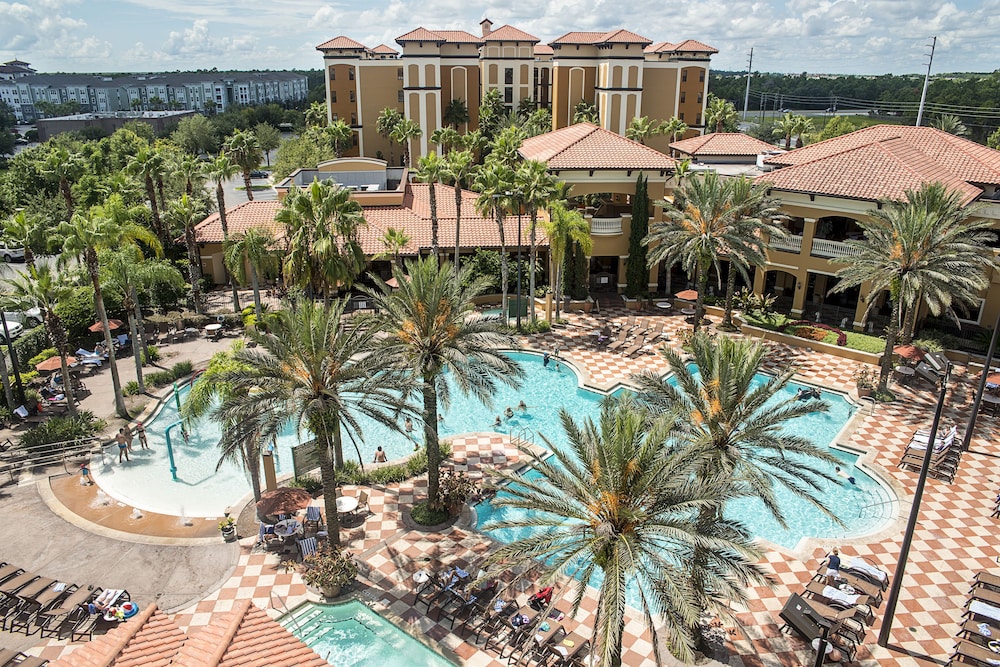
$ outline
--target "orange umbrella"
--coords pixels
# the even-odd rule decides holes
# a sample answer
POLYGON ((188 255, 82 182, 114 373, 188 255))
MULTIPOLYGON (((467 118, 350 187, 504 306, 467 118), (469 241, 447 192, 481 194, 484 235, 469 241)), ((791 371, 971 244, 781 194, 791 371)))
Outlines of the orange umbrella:
POLYGON ((995 371, 988 374, 986 380, 987 384, 996 385, 1000 385, 1000 372, 995 371))
POLYGON ((675 294, 675 298, 686 301, 696 301, 698 297, 698 291, 691 289, 679 292, 675 294))
POLYGON ((922 361, 926 355, 924 351, 912 345, 900 345, 893 348, 893 353, 903 358, 915 361, 922 361))
MULTIPOLYGON (((115 319, 108 320, 108 326, 111 331, 115 330, 121 327, 124 324, 120 321, 115 319)), ((103 332, 103 326, 102 322, 98 321, 91 325, 88 330, 95 333, 103 332)))
POLYGON ((282 487, 272 491, 268 491, 261 494, 261 498, 256 505, 260 515, 275 515, 281 513, 292 513, 304 508, 310 504, 312 497, 310 493, 302 488, 282 487))
POLYGON ((389 278, 386 282, 386 285, 394 289, 398 289, 399 285, 397 280, 395 277, 391 277, 393 278, 389 278))
MULTIPOLYGON (((57 355, 36 364, 36 370, 40 372, 48 372, 57 370, 61 368, 61 358, 57 355)), ((76 358, 70 355, 67 359, 67 365, 73 364, 77 362, 76 358)))

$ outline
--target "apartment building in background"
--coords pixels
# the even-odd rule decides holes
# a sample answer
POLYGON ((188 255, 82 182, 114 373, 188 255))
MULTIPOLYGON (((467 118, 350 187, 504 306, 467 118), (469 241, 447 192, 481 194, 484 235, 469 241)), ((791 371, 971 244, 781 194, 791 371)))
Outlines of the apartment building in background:
MULTIPOLYGON (((459 30, 432 30, 420 26, 395 39, 399 49, 383 44, 370 48, 346 36, 338 36, 316 47, 323 55, 330 119, 346 121, 356 132, 355 146, 348 154, 382 158, 399 165, 403 151, 377 132, 376 120, 384 108, 393 108, 420 125, 423 135, 409 147, 413 161, 433 148, 428 140, 433 131, 444 126, 448 107, 457 99, 467 107, 469 119, 458 128, 460 132, 478 127, 478 109, 487 90, 499 90, 506 109, 515 110, 523 103, 553 111, 553 130, 572 125, 574 109, 581 101, 598 107, 600 127, 623 135, 632 119, 641 116, 664 121, 676 115, 691 127, 687 137, 703 133, 710 60, 717 50, 698 41, 657 42, 625 29, 606 32, 568 32, 546 44, 541 39, 509 24, 495 29, 488 19, 482 20, 479 35, 459 30)), ((646 143, 662 151, 668 150, 669 137, 651 137, 646 143)))
POLYGON ((213 71, 177 73, 142 74, 114 77, 85 74, 37 74, 21 61, 11 61, 0 67, 0 101, 4 102, 13 110, 18 122, 31 122, 43 116, 37 106, 40 101, 58 104, 73 102, 79 104, 81 113, 103 113, 170 110, 223 111, 231 107, 272 103, 294 103, 305 99, 308 93, 308 80, 305 75, 292 72, 223 72, 213 71))

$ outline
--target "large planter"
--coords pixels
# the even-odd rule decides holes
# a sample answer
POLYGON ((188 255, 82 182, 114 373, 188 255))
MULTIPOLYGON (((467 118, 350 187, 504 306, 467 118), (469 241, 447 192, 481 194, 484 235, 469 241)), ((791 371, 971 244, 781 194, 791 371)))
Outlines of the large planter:
POLYGON ((322 594, 327 598, 335 598, 341 594, 342 588, 340 585, 329 585, 321 588, 322 594))
POLYGON ((874 390, 870 388, 863 388, 857 387, 857 394, 859 398, 863 398, 871 396, 874 390))

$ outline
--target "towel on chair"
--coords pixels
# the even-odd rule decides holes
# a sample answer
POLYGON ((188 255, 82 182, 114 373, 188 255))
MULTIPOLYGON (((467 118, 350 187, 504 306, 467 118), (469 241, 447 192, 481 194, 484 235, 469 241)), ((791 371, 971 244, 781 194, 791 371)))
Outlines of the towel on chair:
POLYGON ((822 593, 824 597, 847 606, 853 606, 857 604, 860 594, 851 595, 832 586, 825 586, 822 593))
POLYGON ((887 573, 868 563, 858 558, 853 558, 850 562, 847 569, 858 571, 874 578, 882 582, 887 581, 888 577, 887 573))
POLYGON ((973 600, 969 603, 968 610, 972 613, 1000 621, 1000 608, 978 600, 973 600))
MULTIPOLYGON (((935 441, 934 449, 939 452, 951 446, 957 434, 957 427, 953 426, 943 437, 939 434, 935 441)), ((908 449, 921 450, 926 449, 930 436, 929 431, 921 430, 915 433, 908 446, 908 449)))

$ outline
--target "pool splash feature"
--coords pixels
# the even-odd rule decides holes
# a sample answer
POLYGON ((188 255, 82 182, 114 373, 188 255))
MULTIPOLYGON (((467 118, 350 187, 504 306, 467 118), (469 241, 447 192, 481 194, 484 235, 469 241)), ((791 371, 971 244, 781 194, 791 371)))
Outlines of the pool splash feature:
POLYGON ((454 663, 435 652, 357 600, 341 604, 331 605, 306 603, 279 619, 280 623, 330 664, 340 667, 455 667, 454 663))

